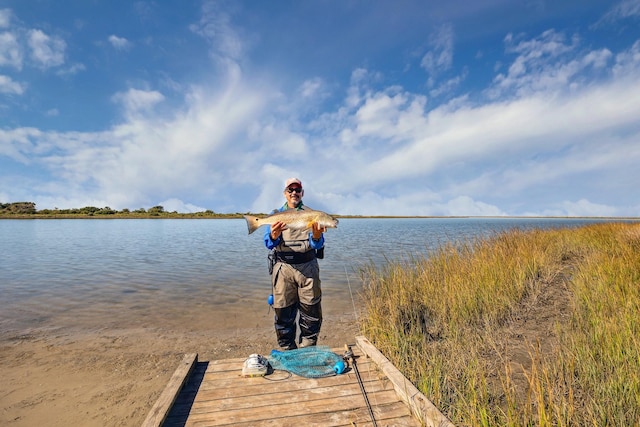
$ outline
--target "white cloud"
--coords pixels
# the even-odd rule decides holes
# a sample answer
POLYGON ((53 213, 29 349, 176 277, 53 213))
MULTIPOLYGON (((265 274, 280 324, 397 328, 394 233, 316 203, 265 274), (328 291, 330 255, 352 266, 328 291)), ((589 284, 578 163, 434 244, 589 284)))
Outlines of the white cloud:
MULTIPOLYGON (((507 198, 522 199, 527 192, 535 191, 542 186, 553 186, 554 191, 536 196, 547 206, 553 198, 567 198, 571 193, 596 194, 601 190, 608 197, 622 197, 640 175, 632 165, 640 161, 640 149, 638 145, 640 106, 639 41, 630 49, 614 56, 609 50, 596 50, 575 55, 570 45, 540 45, 535 40, 524 43, 521 53, 528 58, 535 58, 534 51, 545 51, 557 68, 607 68, 606 72, 595 82, 586 74, 573 70, 560 80, 570 83, 579 78, 581 82, 571 91, 558 91, 559 84, 546 82, 545 72, 531 71, 517 75, 530 88, 515 99, 475 104, 463 98, 430 110, 420 97, 396 87, 376 91, 360 89, 356 78, 348 92, 353 94, 344 107, 354 107, 345 118, 343 109, 327 117, 326 122, 340 122, 339 137, 332 138, 342 141, 342 145, 327 147, 313 158, 332 165, 331 177, 321 178, 325 198, 332 201, 335 211, 355 212, 369 209, 381 214, 392 209, 419 214, 466 214, 500 215, 521 213, 517 211, 509 212, 483 200, 495 199, 498 193, 507 198), (380 192, 398 182, 411 182, 408 192, 427 187, 449 201, 424 200, 413 204, 402 203, 408 195, 402 190, 389 197, 377 198, 369 194, 378 188, 380 192), (359 192, 340 198, 340 183, 347 183, 359 192), (620 179, 610 177, 613 170, 619 171, 620 179), (610 75, 612 67, 619 71, 610 75), (596 183, 588 189, 591 179, 596 183)), ((595 203, 593 213, 601 206, 603 215, 611 212, 604 203, 595 203)), ((577 212, 576 206, 563 205, 566 212, 577 212)), ((535 62, 527 59, 527 68, 535 62)))
POLYGON ((619 215, 618 209, 607 205, 590 202, 589 200, 583 199, 576 201, 564 201, 559 208, 550 212, 553 214, 560 216, 589 217, 610 217, 619 215))
POLYGON ((125 38, 119 37, 115 35, 110 35, 108 38, 109 43, 115 48, 118 50, 127 50, 131 47, 131 43, 125 38))
POLYGON ((11 66, 18 70, 22 70, 23 60, 23 55, 16 35, 10 32, 0 33, 0 66, 11 66))
POLYGON ((58 195, 54 196, 43 196, 40 194, 34 194, 25 200, 37 200, 36 209, 57 209, 78 208, 90 206, 101 208, 106 207, 114 208, 106 200, 93 197, 77 189, 74 189, 69 186, 52 185, 47 188, 39 189, 45 190, 58 195))
POLYGON ((549 29, 534 39, 516 41, 514 36, 510 34, 505 39, 507 53, 514 53, 518 55, 509 68, 507 74, 499 74, 495 77, 493 86, 486 93, 495 98, 511 94, 518 96, 525 96, 543 91, 556 90, 564 90, 568 87, 576 88, 568 83, 578 84, 577 76, 588 68, 603 68, 612 55, 610 51, 605 49, 589 52, 581 56, 575 53, 579 45, 579 38, 574 36, 569 41, 564 34, 549 29))
POLYGON ((157 104, 161 102, 166 98, 158 91, 149 91, 130 88, 127 92, 120 92, 115 94, 112 98, 113 101, 121 104, 124 108, 126 115, 133 115, 151 110, 157 104))
POLYGON ((60 69, 56 71, 56 74, 60 76, 71 76, 83 71, 87 70, 86 69, 85 65, 81 63, 75 63, 68 67, 60 68, 60 69))
POLYGON ((269 123, 263 126, 254 125, 250 130, 250 137, 254 140, 262 141, 265 147, 270 147, 273 157, 280 158, 286 160, 293 160, 297 158, 305 158, 311 154, 307 142, 304 137, 288 128, 286 124, 274 123, 269 123))
POLYGON ((473 200, 470 196, 459 196, 449 200, 446 204, 439 206, 436 205, 436 209, 438 209, 442 212, 441 215, 450 216, 462 216, 469 215, 470 212, 477 216, 502 216, 506 215, 500 208, 483 202, 473 200))
MULTIPOLYGON (((613 211, 611 200, 634 192, 640 173, 634 165, 640 162, 640 123, 640 42, 623 52, 583 47, 579 39, 551 30, 529 40, 509 35, 504 42, 512 61, 491 85, 491 98, 474 93, 437 105, 423 94, 395 84, 385 86, 383 73, 363 68, 354 69, 343 100, 311 120, 302 120, 301 115, 313 111, 337 85, 323 77, 303 78, 289 94, 262 75, 250 76, 251 67, 242 67, 247 41, 231 23, 231 13, 217 15, 212 3, 204 4, 205 16, 192 30, 203 36, 225 68, 209 73, 205 84, 166 80, 166 95, 147 82, 112 96, 124 113, 121 120, 103 132, 45 132, 27 128, 0 131, 0 153, 18 162, 35 164, 51 175, 39 182, 11 182, 12 192, 36 196, 40 208, 54 202, 59 208, 92 205, 134 209, 161 204, 169 211, 194 211, 212 209, 221 212, 252 210, 266 213, 282 201, 282 179, 298 175, 305 183, 305 203, 331 212, 361 214, 459 215, 497 215, 552 212, 557 215, 624 213, 624 206, 613 211), (188 93, 176 103, 172 97, 186 88, 188 93)), ((453 29, 444 27, 433 40, 423 65, 435 78, 429 96, 445 94, 466 76, 452 77, 453 29)))
POLYGON ((217 201, 235 212, 238 195, 233 195, 227 202, 224 190, 239 185, 255 184, 262 162, 276 146, 284 152, 289 149, 278 141, 270 142, 256 141, 254 146, 246 144, 245 131, 255 119, 257 112, 266 105, 265 98, 271 95, 255 88, 249 88, 233 80, 214 88, 194 87, 190 92, 184 109, 175 111, 172 117, 157 118, 147 114, 133 114, 133 112, 146 112, 164 98, 159 92, 133 89, 115 96, 115 100, 122 103, 127 113, 123 122, 104 132, 43 132, 21 128, 8 132, 0 129, 0 153, 18 161, 36 163, 51 174, 46 186, 16 182, 14 189, 32 195, 40 208, 53 207, 65 208, 92 205, 108 205, 115 209, 146 207, 162 204, 168 210, 190 209, 194 211, 201 211, 206 209, 186 199, 217 194, 217 201), (48 193, 66 194, 66 200, 48 193), (41 194, 33 195, 35 187, 41 194))
POLYGON ((433 97, 438 97, 445 94, 453 93, 456 88, 466 79, 468 73, 465 69, 462 74, 455 77, 449 79, 442 83, 438 85, 433 89, 428 92, 433 97))
POLYGON ((25 164, 29 164, 34 155, 38 155, 41 151, 36 148, 43 134, 40 130, 33 128, 24 128, 8 129, 0 128, 0 155, 6 156, 15 161, 25 164))
POLYGON ((602 18, 595 26, 601 25, 604 23, 614 23, 626 19, 640 16, 640 0, 623 0, 618 3, 611 8, 602 18))
POLYGON ((65 54, 66 44, 64 40, 55 36, 50 36, 39 30, 30 30, 28 33, 28 44, 31 50, 31 58, 42 67, 47 68, 55 67, 63 64, 65 60, 65 54))
POLYGON ((23 94, 25 89, 23 85, 19 83, 14 81, 9 77, 4 75, 0 75, 0 93, 10 94, 21 95, 23 94))
POLYGON ((0 28, 8 28, 10 25, 10 23, 12 15, 12 11, 9 9, 0 9, 0 28))
POLYGON ((639 68, 640 70, 640 40, 637 40, 629 50, 617 54, 615 58, 615 64, 613 68, 613 73, 616 78, 622 78, 629 77, 634 78, 637 74, 639 68))
MULTIPOLYGON (((454 44, 455 40, 453 28, 452 24, 446 24, 439 27, 431 36, 428 44, 431 49, 422 57, 420 66, 426 70, 428 74, 427 83, 429 90, 429 95, 434 98, 454 96, 456 90, 467 77, 468 71, 465 66, 458 75, 453 75, 450 71, 453 67, 454 44)), ((480 56, 479 52, 476 57, 480 56)))
POLYGON ((407 139, 407 133, 411 133, 414 128, 415 118, 414 113, 420 115, 424 110, 426 99, 421 96, 413 96, 394 86, 383 91, 375 93, 365 99, 364 103, 356 112, 354 118, 356 123, 355 132, 359 138, 370 137, 385 139, 391 141, 407 139))
POLYGON ((452 26, 449 24, 441 26, 431 37, 429 41, 430 50, 424 55, 421 61, 421 67, 425 69, 429 75, 429 86, 433 86, 436 77, 443 72, 451 68, 453 61, 453 57, 454 35, 452 26))
MULTIPOLYGON (((103 134, 73 133, 37 135, 26 132, 20 145, 17 134, 12 139, 14 159, 27 152, 47 166, 61 183, 93 183, 85 201, 74 192, 74 207, 101 203, 116 208, 163 205, 167 211, 205 210, 197 203, 184 201, 207 193, 217 204, 205 208, 220 211, 241 211, 238 189, 247 186, 259 189, 256 197, 249 201, 252 211, 267 212, 280 201, 282 177, 298 175, 304 180, 309 205, 334 212, 360 214, 468 215, 524 214, 491 201, 497 192, 516 198, 544 185, 569 185, 576 176, 600 177, 612 168, 627 171, 640 160, 640 148, 633 149, 639 131, 636 118, 640 115, 640 76, 633 66, 635 48, 616 55, 618 65, 627 70, 599 85, 585 85, 562 96, 550 96, 542 90, 523 98, 475 105, 463 98, 430 110, 424 97, 395 86, 376 90, 365 77, 368 73, 361 69, 348 92, 353 95, 332 113, 304 128, 285 120, 298 101, 248 87, 239 74, 230 74, 230 80, 214 89, 194 86, 183 109, 162 120, 133 112, 150 112, 165 97, 157 91, 131 89, 113 96, 126 110, 126 121, 103 134), (344 144, 337 135, 349 130, 352 144, 344 144), (627 128, 626 134, 613 139, 610 132, 627 128)), ((582 188, 577 202, 563 202, 572 199, 569 193, 555 192, 535 214, 571 215, 588 212, 603 215, 613 211, 582 188)), ((598 62, 596 54, 584 53, 585 62, 598 62)))
POLYGON ((171 198, 163 201, 158 204, 163 207, 166 212, 173 212, 175 211, 181 213, 190 213, 203 212, 207 210, 206 208, 200 207, 183 201, 175 198, 171 198))
POLYGON ((237 28, 231 24, 232 16, 228 9, 224 9, 216 2, 210 0, 204 2, 202 8, 202 15, 199 22, 190 26, 190 30, 204 38, 211 44, 211 54, 218 59, 235 61, 239 59, 244 55, 245 49, 245 40, 240 35, 237 28))
POLYGON ((324 90, 324 81, 320 78, 312 78, 304 81, 299 90, 299 92, 302 98, 322 98, 324 90))
MULTIPOLYGON (((498 102, 475 107, 462 106, 451 111, 438 109, 412 113, 411 133, 407 143, 368 164, 367 182, 380 182, 390 179, 405 179, 422 174, 427 175, 446 170, 444 165, 489 162, 499 165, 509 158, 526 158, 547 153, 553 153, 572 146, 581 147, 587 151, 597 148, 597 136, 608 133, 612 128, 623 126, 637 126, 634 116, 640 113, 640 80, 622 82, 586 89, 569 97, 547 97, 542 92, 536 96, 507 102, 498 102), (590 140, 593 147, 587 145, 590 140)), ((404 133, 396 127, 394 132, 385 127, 385 132, 392 132, 397 138, 404 133)), ((396 114, 405 115, 400 111, 405 105, 398 105, 398 111, 388 113, 389 118, 396 114)), ((401 122, 402 116, 396 121, 401 122)))

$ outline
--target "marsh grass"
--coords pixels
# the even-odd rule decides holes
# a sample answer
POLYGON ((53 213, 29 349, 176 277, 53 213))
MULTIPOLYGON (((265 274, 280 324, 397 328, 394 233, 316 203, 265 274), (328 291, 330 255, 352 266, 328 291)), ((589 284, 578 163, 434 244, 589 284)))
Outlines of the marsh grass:
POLYGON ((576 228, 521 231, 517 229, 462 243, 445 245, 423 257, 388 262, 381 268, 371 265, 363 269, 365 314, 361 319, 361 331, 430 399, 456 424, 462 426, 635 426, 640 417, 640 224, 607 223, 576 228))

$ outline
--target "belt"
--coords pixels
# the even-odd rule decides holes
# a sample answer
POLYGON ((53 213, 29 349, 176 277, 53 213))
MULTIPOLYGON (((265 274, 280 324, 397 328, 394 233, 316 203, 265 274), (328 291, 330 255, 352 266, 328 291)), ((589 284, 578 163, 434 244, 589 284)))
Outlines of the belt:
POLYGON ((311 250, 303 253, 297 252, 276 252, 276 261, 291 264, 299 264, 303 263, 308 262, 316 258, 315 250, 311 250))

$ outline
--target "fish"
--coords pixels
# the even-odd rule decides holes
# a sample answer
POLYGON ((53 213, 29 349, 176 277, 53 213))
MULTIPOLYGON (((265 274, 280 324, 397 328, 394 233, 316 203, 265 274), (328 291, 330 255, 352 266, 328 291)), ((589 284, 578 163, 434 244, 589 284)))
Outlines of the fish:
POLYGON ((318 223, 321 227, 332 228, 337 228, 339 220, 322 211, 307 209, 297 210, 293 209, 289 209, 284 211, 275 213, 263 218, 259 218, 255 216, 247 215, 243 215, 247 222, 248 230, 249 234, 251 234, 263 225, 271 225, 277 222, 282 222, 286 224, 287 228, 294 230, 299 230, 310 229, 314 223, 318 223))

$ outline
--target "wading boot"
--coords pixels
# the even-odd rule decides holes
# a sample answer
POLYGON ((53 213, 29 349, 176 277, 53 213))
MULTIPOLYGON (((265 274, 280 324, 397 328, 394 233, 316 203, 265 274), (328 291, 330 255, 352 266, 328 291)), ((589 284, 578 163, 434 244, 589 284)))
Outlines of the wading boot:
POLYGON ((295 323, 298 310, 295 304, 291 306, 279 309, 275 307, 275 322, 274 322, 278 345, 284 350, 292 350, 297 348, 296 343, 296 338, 297 328, 295 323))
POLYGON ((322 317, 321 302, 313 305, 307 305, 300 303, 300 316, 299 321, 301 333, 300 334, 300 342, 299 347, 303 347, 316 346, 322 322, 322 317))

